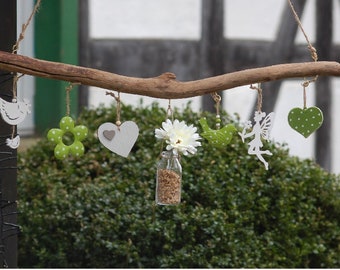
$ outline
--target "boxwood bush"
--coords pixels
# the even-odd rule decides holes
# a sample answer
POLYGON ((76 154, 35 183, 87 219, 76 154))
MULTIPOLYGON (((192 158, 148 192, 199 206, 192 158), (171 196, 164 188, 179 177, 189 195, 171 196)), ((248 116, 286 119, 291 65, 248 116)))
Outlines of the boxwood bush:
MULTIPOLYGON (((101 123, 115 121, 115 106, 83 111, 77 123, 87 125, 91 134, 85 142, 86 154, 78 159, 71 157, 62 161, 56 160, 53 155, 54 145, 43 138, 38 144, 19 156, 18 196, 19 220, 22 231, 19 237, 19 267, 76 267, 193 268, 271 268, 340 267, 340 196, 339 177, 328 173, 310 160, 302 160, 290 156, 286 146, 267 142, 265 146, 274 154, 270 157, 266 156, 270 166, 268 172, 256 157, 247 154, 247 144, 242 142, 239 136, 235 136, 230 144, 223 149, 215 149, 203 140, 196 156, 182 157, 183 175, 182 204, 175 206, 156 206, 154 202, 156 162, 163 145, 154 138, 154 129, 159 127, 165 119, 166 112, 156 104, 146 107, 122 106, 122 120, 132 120, 139 124, 140 136, 127 159, 112 153, 100 144, 95 133, 101 123)), ((182 112, 175 111, 175 117, 198 126, 198 119, 203 116, 207 117, 210 124, 214 124, 214 114, 193 112, 189 106, 182 112)), ((234 122, 237 128, 241 130, 237 117, 231 117, 222 112, 223 123, 234 122)))

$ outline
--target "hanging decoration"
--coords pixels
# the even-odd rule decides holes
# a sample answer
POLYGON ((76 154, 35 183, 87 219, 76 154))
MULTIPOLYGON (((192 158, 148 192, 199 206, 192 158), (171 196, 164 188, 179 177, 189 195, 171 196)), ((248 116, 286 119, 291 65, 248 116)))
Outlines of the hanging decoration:
MULTIPOLYGON (((303 89, 303 108, 295 108, 291 109, 288 115, 288 122, 292 129, 293 129, 302 135, 307 138, 315 131, 320 128, 323 122, 323 113, 319 108, 314 106, 307 108, 306 101, 306 88, 310 85, 308 84, 315 82, 318 78, 318 74, 313 79, 309 80, 305 80, 303 84, 302 83, 303 89)), ((303 34, 308 45, 308 49, 312 58, 314 62, 318 62, 318 57, 316 49, 312 45, 309 39, 295 10, 291 0, 288 0, 289 5, 294 15, 294 17, 300 29, 303 34)))
POLYGON ((30 109, 31 105, 29 101, 26 99, 22 100, 24 101, 19 101, 15 98, 12 99, 12 102, 9 102, 1 98, 0 99, 0 109, 1 115, 4 121, 9 124, 12 125, 17 125, 24 121, 27 114, 31 113, 30 109))
POLYGON ((162 123, 162 128, 155 129, 155 136, 157 139, 165 141, 166 145, 166 151, 161 152, 161 158, 157 164, 156 187, 156 203, 160 205, 170 205, 179 204, 181 200, 181 192, 182 170, 180 162, 180 155, 182 154, 186 156, 196 154, 197 148, 202 144, 197 140, 201 139, 197 132, 197 128, 192 125, 188 126, 184 121, 180 121, 177 119, 173 120, 173 113, 169 99, 169 104, 167 112, 167 117, 166 121, 162 123), (169 119, 170 116, 172 120, 169 119))
POLYGON ((61 128, 54 128, 49 130, 47 136, 48 140, 56 144, 54 150, 54 154, 56 158, 61 160, 66 158, 69 155, 79 157, 83 155, 85 151, 84 146, 81 141, 85 139, 88 134, 88 130, 86 126, 82 125, 75 126, 74 120, 70 116, 70 92, 73 87, 73 84, 70 84, 66 89, 66 112, 67 116, 63 117, 60 121, 59 126, 61 128))
POLYGON ((13 134, 11 138, 7 138, 6 141, 6 145, 11 148, 13 149, 17 149, 19 147, 21 140, 20 141, 20 137, 21 136, 17 135, 14 137, 13 138, 13 134))
POLYGON ((117 102, 116 111, 116 123, 107 122, 100 125, 98 129, 98 138, 101 143, 108 149, 113 152, 121 156, 126 158, 129 154, 137 139, 139 135, 139 129, 136 123, 132 121, 128 121, 121 123, 120 117, 121 103, 120 97, 120 93, 118 91, 118 96, 111 92, 105 93, 112 96, 117 102))
POLYGON ((162 205, 175 205, 180 203, 181 199, 181 191, 182 171, 182 167, 180 163, 180 157, 178 153, 174 153, 171 151, 164 151, 161 153, 161 157, 157 164, 156 189, 155 199, 157 204, 162 205))
POLYGON ((26 119, 27 114, 31 113, 30 107, 31 105, 27 99, 22 102, 17 102, 16 93, 16 85, 18 78, 16 74, 13 79, 13 96, 12 103, 0 98, 0 112, 2 117, 5 122, 12 126, 12 132, 11 137, 6 139, 6 145, 13 149, 17 149, 20 145, 20 136, 16 132, 16 126, 26 119))
POLYGON ((266 116, 266 113, 261 111, 262 105, 262 90, 259 83, 257 87, 251 85, 251 89, 254 89, 258 91, 258 96, 257 111, 255 111, 254 118, 255 124, 252 126, 251 121, 247 121, 247 122, 242 132, 238 134, 241 136, 243 143, 245 138, 255 136, 248 144, 249 146, 248 150, 248 154, 252 155, 256 155, 259 160, 264 164, 266 170, 268 170, 268 164, 262 155, 273 155, 269 150, 260 150, 263 146, 262 139, 269 141, 269 137, 270 133, 273 123, 274 117, 274 113, 272 112, 266 116), (248 133, 245 132, 252 127, 252 130, 248 133))
POLYGON ((162 128, 155 130, 155 137, 158 139, 164 139, 167 145, 166 148, 167 151, 171 151, 175 154, 182 154, 186 156, 190 154, 196 154, 197 150, 196 147, 201 146, 201 143, 197 141, 201 138, 197 132, 196 134, 197 128, 192 125, 188 126, 184 121, 180 121, 176 119, 172 121, 168 119, 162 123, 162 128))
POLYGON ((16 73, 13 77, 13 81, 12 96, 13 94, 12 102, 9 102, 1 98, 0 99, 0 111, 2 118, 7 124, 12 125, 12 132, 11 137, 6 139, 6 145, 13 149, 17 149, 20 144, 20 136, 16 132, 16 126, 25 120, 27 114, 31 113, 30 109, 31 105, 29 101, 25 98, 24 101, 17 102, 17 82, 21 76, 20 77, 16 73))
POLYGON ((323 115, 321 110, 317 107, 310 107, 308 108, 304 107, 303 109, 299 108, 294 108, 289 112, 288 117, 288 121, 290 126, 299 133, 303 135, 306 139, 308 137, 322 125, 323 121, 323 115))
POLYGON ((236 128, 233 124, 229 124, 223 127, 222 129, 220 128, 221 124, 221 119, 219 109, 220 111, 221 96, 219 95, 215 92, 212 96, 216 104, 216 128, 215 130, 210 128, 207 122, 206 118, 200 118, 199 122, 203 130, 203 131, 200 135, 204 138, 208 140, 211 145, 217 148, 221 148, 224 147, 229 144, 233 136, 234 132, 236 132, 236 128))
MULTIPOLYGON (((11 137, 6 139, 6 145, 13 149, 17 149, 20 145, 20 136, 16 132, 16 126, 25 120, 27 114, 31 113, 30 109, 31 105, 27 98, 22 101, 17 102, 17 82, 23 75, 14 74, 13 78, 12 95, 12 101, 10 102, 0 98, 0 111, 2 119, 8 124, 12 126, 12 130, 11 137)), ((15 53, 15 45, 12 53, 15 53)), ((18 46, 19 42, 18 40, 16 46, 18 46)))
POLYGON ((323 113, 319 108, 314 106, 307 108, 306 103, 306 88, 311 82, 307 81, 303 83, 303 108, 295 108, 291 109, 288 115, 288 122, 291 128, 295 130, 306 138, 307 138, 322 125, 323 121, 323 113))

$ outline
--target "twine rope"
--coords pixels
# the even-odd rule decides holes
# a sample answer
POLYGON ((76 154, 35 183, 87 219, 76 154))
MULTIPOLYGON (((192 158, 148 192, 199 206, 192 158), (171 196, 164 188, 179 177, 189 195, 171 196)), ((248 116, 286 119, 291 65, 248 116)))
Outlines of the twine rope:
POLYGON ((172 118, 171 119, 172 123, 174 120, 173 114, 173 110, 171 104, 171 99, 169 99, 168 102, 168 106, 166 114, 166 119, 172 118))
POLYGON ((66 87, 66 115, 69 116, 70 114, 70 91, 71 91, 73 87, 72 83, 71 85, 70 83, 68 87, 66 87))
POLYGON ((257 83, 259 84, 256 86, 251 85, 250 88, 257 91, 258 92, 257 103, 257 110, 258 112, 262 112, 262 103, 263 97, 262 92, 261 83, 257 83))
MULTIPOLYGON (((313 47, 303 27, 300 19, 291 1, 292 0, 288 0, 289 5, 294 15, 294 17, 298 25, 306 40, 309 51, 310 51, 311 57, 316 63, 318 60, 317 50, 313 47)), ((307 98, 306 93, 306 89, 309 85, 309 84, 314 82, 318 79, 318 75, 317 75, 312 79, 308 80, 305 78, 303 84, 302 82, 303 90, 303 107, 305 110, 306 106, 306 102, 307 98)))
POLYGON ((17 52, 18 51, 20 42, 25 38, 25 34, 26 30, 30 24, 35 14, 37 13, 41 3, 41 0, 37 0, 37 1, 32 12, 29 17, 26 23, 22 25, 22 29, 16 42, 12 48, 12 52, 13 54, 17 52))
POLYGON ((120 92, 118 92, 117 96, 112 92, 108 91, 107 90, 106 95, 110 95, 111 96, 115 99, 117 103, 116 108, 116 124, 118 127, 118 131, 120 128, 121 122, 120 118, 121 114, 121 103, 120 92))
MULTIPOLYGON (((17 99, 17 90, 16 92, 17 87, 17 83, 20 77, 24 75, 17 76, 19 75, 15 74, 13 77, 13 81, 12 96, 13 98, 12 99, 16 101, 17 99)), ((16 132, 16 126, 13 125, 12 128, 11 139, 13 140, 15 136, 16 132)))
MULTIPOLYGON (((28 19, 26 23, 22 25, 22 29, 16 42, 13 46, 12 49, 12 54, 16 54, 19 48, 19 45, 21 41, 25 38, 25 34, 26 30, 30 24, 34 16, 38 10, 40 6, 41 2, 41 0, 38 0, 35 5, 33 10, 28 19)), ((12 94, 12 99, 16 101, 17 99, 17 86, 18 80, 25 74, 21 74, 19 77, 17 73, 15 73, 13 77, 12 94)), ((15 135, 16 131, 16 126, 12 126, 12 130, 11 139, 13 139, 15 135)))
POLYGON ((307 106, 306 105, 306 98, 307 100, 306 92, 306 88, 309 84, 302 83, 304 84, 302 84, 303 86, 303 107, 305 110, 307 106))
POLYGON ((19 79, 21 76, 19 77, 16 73, 13 77, 13 84, 12 88, 13 86, 12 94, 12 98, 16 100, 17 98, 17 83, 19 79))
MULTIPOLYGON (((25 38, 25 34, 26 30, 30 24, 34 16, 37 12, 40 6, 41 2, 41 0, 38 0, 35 5, 33 10, 28 19, 26 23, 22 25, 22 29, 16 42, 13 46, 12 49, 12 54, 16 54, 19 49, 19 45, 21 41, 25 38)), ((22 75, 18 77, 17 72, 13 77, 13 86, 12 91, 13 95, 13 99, 16 99, 17 97, 17 82, 18 80, 22 75)))
POLYGON ((80 83, 70 83, 66 88, 66 113, 68 117, 70 114, 70 91, 73 89, 74 85, 80 85, 80 83))
POLYGON ((317 51, 312 45, 303 27, 300 19, 291 1, 292 0, 287 0, 292 11, 294 15, 294 17, 299 27, 305 38, 308 45, 308 48, 311 54, 312 59, 316 62, 318 59, 317 51))
POLYGON ((212 93, 211 95, 216 104, 216 114, 219 115, 220 115, 220 110, 221 96, 216 92, 212 93))
POLYGON ((215 126, 216 124, 216 129, 220 129, 221 123, 220 110, 221 96, 216 92, 212 93, 211 95, 216 104, 216 122, 215 126))

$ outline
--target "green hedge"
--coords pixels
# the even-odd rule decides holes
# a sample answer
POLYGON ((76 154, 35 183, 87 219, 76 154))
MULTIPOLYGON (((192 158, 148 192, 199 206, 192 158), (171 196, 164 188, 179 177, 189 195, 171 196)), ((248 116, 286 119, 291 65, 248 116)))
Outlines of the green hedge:
MULTIPOLYGON (((284 146, 271 143, 264 145, 272 151, 273 156, 267 158, 270 166, 268 172, 256 157, 247 155, 247 144, 241 142, 240 136, 234 136, 233 141, 225 149, 217 150, 204 141, 195 156, 182 158, 183 174, 183 186, 182 203, 178 206, 156 206, 154 202, 156 161, 161 150, 161 143, 154 138, 154 129, 159 127, 165 118, 166 111, 155 104, 147 108, 122 106, 122 120, 135 120, 140 129, 140 136, 128 158, 123 158, 110 152, 100 144, 94 133, 100 124, 115 119, 115 107, 84 111, 77 123, 87 125, 91 136, 85 141, 86 153, 81 159, 70 158, 63 161, 56 160, 53 156, 54 145, 44 139, 19 157, 18 195, 19 221, 22 231, 19 237, 19 267, 92 267, 197 268, 267 268, 340 267, 340 194, 339 177, 327 173, 312 161, 290 157, 288 149, 284 146)), ((200 114, 193 112, 188 106, 183 113, 175 112, 175 117, 198 126, 198 119, 203 115, 207 117, 210 124, 214 124, 214 115, 207 113, 200 114)), ((223 112, 223 123, 233 121, 223 112)), ((235 124, 240 129, 237 118, 235 124)))

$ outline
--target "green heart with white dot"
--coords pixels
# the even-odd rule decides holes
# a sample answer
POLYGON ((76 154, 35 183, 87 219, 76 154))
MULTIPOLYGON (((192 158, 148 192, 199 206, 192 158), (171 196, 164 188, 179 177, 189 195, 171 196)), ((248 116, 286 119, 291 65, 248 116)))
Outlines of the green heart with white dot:
POLYGON ((289 112, 288 117, 288 121, 290 126, 295 130, 301 134, 306 138, 309 136, 321 126, 323 122, 323 115, 321 110, 317 107, 311 107, 307 108, 303 108, 305 109, 298 108, 294 108, 289 112))

